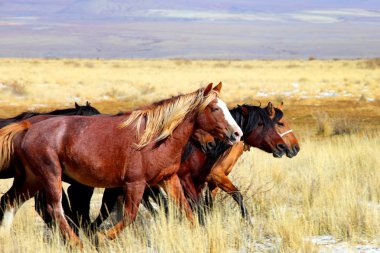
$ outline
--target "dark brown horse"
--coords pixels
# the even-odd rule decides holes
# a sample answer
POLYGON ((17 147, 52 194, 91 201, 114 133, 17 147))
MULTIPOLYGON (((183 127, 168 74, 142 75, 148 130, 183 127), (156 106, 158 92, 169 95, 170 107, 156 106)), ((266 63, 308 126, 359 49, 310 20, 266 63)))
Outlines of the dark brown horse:
POLYGON ((37 191, 43 188, 46 192, 49 212, 57 222, 64 237, 69 239, 72 244, 81 246, 81 242, 69 226, 64 216, 61 201, 61 184, 62 174, 89 186, 110 188, 123 186, 125 194, 125 208, 123 220, 107 231, 106 236, 112 240, 129 223, 134 220, 146 185, 163 185, 168 194, 183 208, 188 218, 192 220, 192 213, 184 196, 177 174, 181 159, 182 150, 196 126, 212 134, 233 143, 239 141, 242 135, 241 130, 228 112, 226 105, 217 96, 222 84, 219 84, 214 91, 211 84, 204 89, 200 89, 192 93, 171 98, 123 115, 115 116, 82 117, 78 116, 53 118, 33 125, 26 121, 1 129, 0 138, 3 138, 1 163, 7 163, 12 155, 20 157, 24 166, 25 176, 16 177, 11 189, 1 198, 7 208, 6 213, 13 213, 17 198, 22 203, 37 191), (28 130, 23 134, 16 134, 28 130))
MULTIPOLYGON (((255 147, 267 151, 264 147, 266 146, 264 139, 258 138, 257 132, 246 133, 248 129, 243 128, 244 136, 244 142, 237 143, 231 147, 223 154, 223 158, 218 161, 213 167, 206 180, 209 188, 208 195, 206 198, 208 206, 211 208, 214 199, 219 188, 231 195, 235 201, 239 204, 241 211, 243 217, 249 220, 248 213, 243 201, 243 197, 238 189, 230 180, 228 176, 242 153, 250 149, 250 147, 255 147)), ((275 130, 281 137, 287 146, 286 155, 290 158, 296 156, 300 149, 298 142, 292 130, 286 120, 282 111, 283 104, 282 102, 278 108, 273 107, 272 103, 269 102, 265 110, 272 122, 275 128, 275 130)), ((240 109, 249 111, 249 107, 245 105, 240 109)))

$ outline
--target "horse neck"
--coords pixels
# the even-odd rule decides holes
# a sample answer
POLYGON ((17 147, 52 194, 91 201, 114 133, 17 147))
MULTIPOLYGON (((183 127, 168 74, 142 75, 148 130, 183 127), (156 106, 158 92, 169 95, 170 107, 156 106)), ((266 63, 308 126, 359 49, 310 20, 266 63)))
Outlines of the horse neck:
POLYGON ((194 131, 195 126, 195 117, 196 117, 195 113, 190 113, 189 117, 185 118, 183 122, 179 124, 175 130, 173 132, 171 136, 171 139, 177 143, 178 147, 185 148, 186 144, 190 141, 191 136, 194 131))

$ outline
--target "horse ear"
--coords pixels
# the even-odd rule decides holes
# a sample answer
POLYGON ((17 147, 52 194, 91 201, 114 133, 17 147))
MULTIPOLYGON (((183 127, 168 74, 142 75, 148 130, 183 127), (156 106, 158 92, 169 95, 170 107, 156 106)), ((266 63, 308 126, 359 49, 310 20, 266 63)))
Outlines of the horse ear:
POLYGON ((219 82, 219 84, 213 88, 213 90, 218 92, 219 93, 220 93, 222 86, 222 82, 219 82))
POLYGON ((284 103, 283 100, 277 108, 281 110, 283 110, 283 105, 284 103))
POLYGON ((87 100, 86 102, 86 106, 90 106, 90 104, 87 100))
POLYGON ((75 108, 78 109, 79 109, 80 106, 76 103, 78 102, 75 102, 75 108))
POLYGON ((213 83, 209 83, 205 89, 204 92, 204 96, 207 96, 208 95, 212 88, 213 83))
POLYGON ((269 102, 266 108, 267 112, 269 116, 273 116, 275 112, 273 106, 274 105, 270 102, 269 102))

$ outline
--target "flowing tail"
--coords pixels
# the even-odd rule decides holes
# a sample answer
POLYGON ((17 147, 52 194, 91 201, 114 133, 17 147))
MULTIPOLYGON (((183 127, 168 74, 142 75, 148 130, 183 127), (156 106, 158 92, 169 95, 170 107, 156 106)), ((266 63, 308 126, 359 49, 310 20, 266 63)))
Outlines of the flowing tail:
POLYGON ((0 171, 3 169, 8 167, 9 165, 14 152, 13 140, 17 134, 28 129, 31 125, 30 121, 25 120, 20 122, 11 124, 0 129, 0 171))

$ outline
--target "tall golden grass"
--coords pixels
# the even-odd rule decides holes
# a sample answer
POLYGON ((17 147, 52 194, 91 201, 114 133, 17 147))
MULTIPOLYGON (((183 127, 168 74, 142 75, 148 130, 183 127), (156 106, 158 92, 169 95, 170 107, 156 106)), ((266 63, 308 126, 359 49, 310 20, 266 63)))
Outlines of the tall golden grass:
MULTIPOLYGON (((353 243, 359 243, 365 241, 374 242, 379 239, 380 223, 380 158, 377 154, 380 143, 380 133, 345 135, 320 139, 302 138, 301 151, 297 157, 277 159, 268 154, 255 149, 245 153, 233 171, 231 177, 244 193, 246 203, 253 220, 253 226, 248 225, 240 216, 239 209, 234 201, 223 193, 218 196, 215 209, 207 218, 207 225, 203 227, 197 225, 193 227, 184 219, 171 216, 167 219, 162 211, 155 220, 142 208, 135 223, 127 228, 116 241, 109 241, 99 248, 100 252, 249 252, 257 251, 294 252, 309 252, 317 250, 317 246, 310 243, 306 237, 318 235, 333 235, 335 238, 353 243)), ((32 202, 23 206, 17 215, 10 235, 3 232, 0 236, 0 252, 63 252, 70 251, 60 240, 56 233, 51 244, 44 242, 43 224, 32 209, 32 202)), ((92 252, 94 248, 89 241, 85 240, 85 252, 92 252)), ((94 216, 99 205, 97 201, 92 207, 94 216)), ((1 191, 5 191, 10 182, 6 184, 2 182, 1 191)), ((99 195, 94 198, 100 199, 99 195)))
MULTIPOLYGON (((311 236, 328 235, 351 244, 367 243, 377 245, 380 241, 380 158, 377 154, 380 143, 380 102, 380 70, 377 59, 370 60, 304 61, 297 60, 263 61, 122 60, 31 59, 0 59, 0 117, 9 117, 27 109, 46 110, 71 104, 76 100, 91 102, 104 113, 113 113, 174 95, 192 91, 212 81, 223 81, 222 98, 231 105, 244 102, 253 103, 285 100, 285 115, 299 139, 301 150, 297 157, 277 159, 261 151, 253 149, 242 156, 231 175, 232 180, 241 189, 253 221, 253 227, 242 220, 236 203, 223 192, 218 195, 213 212, 207 218, 206 227, 192 226, 174 208, 167 219, 162 211, 155 220, 142 207, 135 223, 129 226, 117 239, 99 247, 100 252, 316 252, 320 249, 307 238, 311 236), (334 97, 328 97, 330 93, 335 93, 334 97)), ((27 201, 17 214, 10 234, 0 230, 0 252, 62 252, 79 251, 65 246, 57 233, 53 233, 50 244, 44 238, 44 225, 33 209, 34 201, 27 201)), ((92 203, 92 217, 96 216, 101 196, 98 192, 92 203)), ((10 187, 12 180, 0 180, 0 194, 10 187)), ((83 236, 85 252, 92 252, 96 249, 83 236)))

